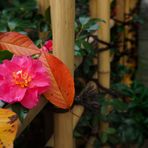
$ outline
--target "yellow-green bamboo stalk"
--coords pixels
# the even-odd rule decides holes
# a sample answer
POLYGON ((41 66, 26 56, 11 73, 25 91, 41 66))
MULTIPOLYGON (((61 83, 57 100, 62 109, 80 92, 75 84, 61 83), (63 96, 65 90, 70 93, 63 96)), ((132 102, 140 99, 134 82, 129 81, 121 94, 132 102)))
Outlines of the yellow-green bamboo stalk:
MULTIPOLYGON (((104 23, 100 23, 100 29, 98 31, 98 35, 99 39, 100 39, 108 43, 110 42, 110 0, 97 0, 97 17, 104 20, 106 22, 104 23)), ((102 52, 98 54, 98 82, 103 86, 107 88, 111 87, 110 86, 110 51, 108 50, 103 52, 102 52)), ((107 130, 109 126, 109 124, 105 122, 101 122, 100 125, 100 131, 103 132, 107 130)), ((106 46, 102 44, 98 44, 99 48, 105 48, 106 46)), ((103 147, 105 148, 109 146, 104 145, 103 147)), ((109 107, 108 110, 105 112, 109 112, 109 107)))
MULTIPOLYGON (((97 0, 98 2, 97 17, 103 19, 105 22, 106 23, 102 22, 98 25, 100 25, 100 29, 98 31, 98 35, 99 39, 103 40, 104 41, 109 43, 110 41, 110 1, 108 0, 97 0)), ((110 51, 108 50, 109 51, 100 52, 102 53, 98 54, 98 79, 100 84, 105 87, 109 88, 110 86, 110 51)), ((105 48, 106 46, 107 45, 99 44, 99 48, 105 48)))
MULTIPOLYGON (((89 9, 90 17, 93 18, 97 18, 97 0, 89 0, 89 9)), ((96 139, 96 137, 94 136, 90 136, 86 144, 86 148, 93 148, 94 147, 94 143, 96 139)), ((94 65, 95 64, 97 64, 97 60, 95 57, 93 60, 94 65)), ((96 72, 93 77, 96 78, 98 78, 97 72, 96 72)), ((97 31, 93 34, 96 35, 97 35, 97 31)))
POLYGON ((46 10, 50 5, 50 0, 37 0, 39 8, 39 12, 44 15, 46 10))
MULTIPOLYGON (((125 5, 125 1, 123 0, 116 0, 116 19, 122 22, 124 22, 124 15, 125 5)), ((117 49, 121 52, 120 53, 124 52, 125 48, 124 50, 124 32, 125 31, 121 32, 118 34, 119 38, 118 36, 119 41, 118 39, 119 43, 119 46, 118 44, 119 49, 117 49)), ((121 62, 119 63, 124 65, 124 57, 121 57, 120 61, 121 62)))
POLYGON ((89 0, 89 8, 90 16, 93 18, 97 18, 97 0, 89 0))
MULTIPOLYGON (((75 0, 52 0, 50 1, 51 5, 52 27, 53 33, 53 41, 54 55, 61 59, 69 68, 71 72, 72 73, 73 73, 74 67, 74 28, 75 8, 75 0)), ((55 114, 54 121, 54 138, 55 136, 54 143, 54 147, 57 148, 73 148, 74 145, 73 140, 73 122, 72 113, 70 112, 66 112, 68 113, 55 114)))

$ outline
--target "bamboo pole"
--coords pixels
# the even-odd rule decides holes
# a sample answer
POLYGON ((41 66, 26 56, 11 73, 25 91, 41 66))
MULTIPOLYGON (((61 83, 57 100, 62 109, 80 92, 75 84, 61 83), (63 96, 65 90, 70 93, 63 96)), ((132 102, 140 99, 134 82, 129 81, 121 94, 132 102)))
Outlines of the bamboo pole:
MULTIPOLYGON (((106 21, 104 22, 106 23, 100 23, 100 29, 98 31, 98 35, 99 39, 103 40, 104 41, 109 43, 110 41, 110 1, 108 0, 103 0, 105 1, 100 0, 96 0, 98 1, 98 10, 97 14, 98 18, 100 18, 106 21)), ((100 52, 102 53, 98 54, 98 75, 99 83, 105 87, 109 88, 110 86, 110 51, 108 50, 109 51, 100 52)), ((99 44, 99 48, 105 48, 106 46, 102 44, 99 44)))
POLYGON ((135 9, 136 6, 138 2, 138 0, 130 0, 130 8, 131 10, 135 9))
POLYGON ((90 16, 93 18, 97 18, 97 0, 89 0, 89 8, 90 16))
MULTIPOLYGON (((116 0, 116 19, 122 22, 124 22, 124 15, 125 5, 125 1, 123 0, 116 0)), ((123 53, 124 51, 124 32, 125 31, 121 32, 118 34, 119 38, 118 37, 119 45, 118 45, 120 53, 123 53)), ((119 63, 124 65, 124 57, 122 57, 119 62, 121 62, 119 63)))
MULTIPOLYGON (((129 20, 129 16, 128 15, 130 11, 130 3, 129 3, 130 1, 129 0, 125 1, 121 0, 116 0, 116 19, 122 22, 127 22, 129 20)), ((118 34, 119 38, 118 37, 119 41, 118 39, 119 43, 119 49, 120 53, 122 53, 126 50, 130 48, 131 48, 131 43, 127 42, 125 44, 126 39, 125 41, 125 37, 127 40, 127 38, 131 38, 132 34, 131 36, 131 33, 129 33, 130 28, 129 26, 125 26, 125 31, 121 32, 118 34)), ((122 57, 121 58, 119 62, 121 64, 127 66, 128 56, 126 55, 122 57)), ((130 85, 131 81, 129 77, 130 76, 126 74, 123 78, 122 82, 128 85, 130 85)))
MULTIPOLYGON (((128 22, 129 21, 131 17, 129 16, 130 12, 130 0, 125 0, 125 21, 128 22)), ((125 26, 125 37, 126 39, 130 38, 130 33, 129 32, 130 28, 129 24, 128 26, 125 26)), ((130 42, 126 42, 126 49, 130 49, 131 47, 131 43, 130 42)))
MULTIPOLYGON (((71 72, 72 73, 73 73, 74 67, 74 26, 75 6, 75 0, 51 0, 51 11, 52 21, 53 39, 53 43, 54 55, 61 59, 69 68, 71 72)), ((54 121, 54 137, 55 135, 54 144, 55 148, 73 148, 74 144, 73 143, 73 132, 72 113, 70 112, 66 112, 68 113, 55 114, 54 121)))
MULTIPOLYGON (((90 14, 92 18, 100 18, 104 20, 105 20, 106 23, 100 23, 100 29, 97 33, 99 38, 100 39, 106 42, 110 42, 110 5, 111 1, 109 0, 103 0, 105 1, 99 0, 90 0, 89 5, 90 14)), ((105 87, 109 88, 110 84, 110 53, 109 51, 105 51, 98 55, 98 75, 97 77, 100 84, 105 87)), ((88 141, 86 145, 86 148, 92 148, 94 147, 94 143, 96 139, 94 136, 91 136, 88 141)), ((100 128, 102 132, 106 130, 108 127, 108 123, 104 123, 102 122, 100 126, 100 128)), ((99 44, 100 49, 101 48, 104 48, 105 46, 101 44, 99 44)))
MULTIPOLYGON (((20 135, 25 129, 32 121, 44 107, 47 103, 48 101, 46 99, 42 98, 42 100, 41 98, 38 104, 35 108, 30 111, 29 112, 26 117, 23 123, 20 124, 20 126, 17 136, 18 138, 20 135)), ((77 61, 77 59, 75 59, 75 64, 76 62, 75 66, 76 65, 75 69, 78 67, 81 62, 82 61, 77 61)), ((78 116, 81 116, 82 112, 83 114, 84 107, 83 109, 79 108, 78 107, 79 113, 80 114, 77 113, 78 116)), ((76 115, 75 111, 76 113, 76 109, 75 109, 73 111, 76 115)), ((75 125, 76 122, 77 121, 73 121, 75 125)), ((41 0, 40 0, 41 2, 43 1, 41 0)), ((75 118, 74 116, 73 118, 75 118)))
MULTIPOLYGON (((132 46, 131 42, 127 41, 130 39, 132 39, 132 33, 130 32, 131 26, 127 25, 125 27, 125 50, 127 51, 131 51, 129 50, 133 47, 132 46)), ((131 0, 125 0, 125 22, 126 22, 130 21, 132 17, 130 16, 131 8, 131 0)), ((125 74, 123 78, 123 81, 121 81, 127 85, 129 85, 133 82, 131 80, 131 75, 127 74, 125 74)), ((124 64, 127 68, 129 66, 129 62, 128 64, 129 58, 127 54, 125 57, 124 55, 124 64)))
MULTIPOLYGON (((38 8, 39 12, 40 13, 44 16, 46 11, 50 6, 50 0, 37 0, 38 7, 39 9, 38 8)), ((47 32, 39 32, 39 35, 40 39, 43 39, 41 40, 46 41, 47 40, 49 35, 49 31, 45 31, 47 32)))
MULTIPOLYGON (((75 115, 73 115, 73 130, 74 130, 76 126, 79 121, 80 118, 78 117, 82 117, 81 116, 84 110, 84 107, 80 105, 76 106, 75 105, 72 111, 75 115)), ((53 134, 47 143, 46 142, 46 147, 54 147, 54 136, 53 134)))
POLYGON ((43 15, 45 14, 46 8, 47 10, 50 5, 50 0, 37 0, 39 8, 39 12, 43 15))
MULTIPOLYGON (((133 12, 132 17, 131 15, 131 20, 133 17, 137 12, 136 8, 137 10, 138 0, 130 0, 130 11, 133 12)), ((136 36, 135 38, 137 30, 133 30, 131 33, 131 38, 132 40, 136 40, 136 36)), ((131 47, 136 49, 136 44, 132 45, 133 46, 131 47)), ((132 26, 131 25, 131 27, 132 27, 132 26)), ((136 52, 136 51, 135 50, 135 52, 136 52)))
MULTIPOLYGON (((125 15, 126 13, 125 20, 128 21, 129 21, 133 19, 133 16, 135 12, 132 15, 133 10, 136 8, 137 4, 138 1, 136 0, 126 0, 125 3, 126 4, 125 9, 125 15), (130 14, 129 16, 126 14, 130 14)), ((135 31, 131 31, 133 26, 126 26, 125 29, 125 35, 126 39, 131 40, 135 40, 136 31, 135 33, 135 31)), ((136 60, 133 58, 129 58, 131 57, 126 56, 125 65, 129 68, 134 70, 136 66, 136 60)), ((123 82, 128 85, 130 86, 132 82, 132 78, 133 74, 132 73, 130 74, 126 74, 124 77, 124 78, 123 82)), ((138 52, 136 51, 137 50, 132 51, 134 47, 136 49, 136 45, 132 45, 134 44, 128 41, 126 43, 126 49, 130 52, 138 52)))
MULTIPOLYGON (((100 23, 100 29, 98 31, 98 35, 99 39, 100 39, 108 43, 110 42, 110 0, 97 0, 97 8, 98 6, 97 13, 97 17, 102 19, 106 22, 104 23, 100 23)), ((106 51, 104 51, 98 54, 98 82, 103 86, 107 88, 111 87, 110 86, 110 51, 108 50, 106 51)), ((106 131, 109 126, 109 123, 105 122, 101 122, 100 125, 100 131, 102 132, 106 131)), ((107 46, 100 44, 99 43, 99 48, 104 48, 107 46)), ((108 113, 110 109, 109 106, 106 113, 108 113)), ((109 146, 104 145, 103 147, 105 148, 109 146)))
MULTIPOLYGON (((89 0, 89 7, 90 17, 93 18, 97 18, 97 0, 89 0)), ((94 136, 90 136, 86 144, 86 148, 93 148, 94 147, 94 143, 96 139, 96 137, 94 136)), ((95 57, 93 60, 94 65, 97 64, 98 61, 95 57)), ((96 72, 93 77, 97 79, 98 77, 97 72, 96 72)), ((97 31, 93 34, 96 35, 98 34, 98 31, 97 31)))

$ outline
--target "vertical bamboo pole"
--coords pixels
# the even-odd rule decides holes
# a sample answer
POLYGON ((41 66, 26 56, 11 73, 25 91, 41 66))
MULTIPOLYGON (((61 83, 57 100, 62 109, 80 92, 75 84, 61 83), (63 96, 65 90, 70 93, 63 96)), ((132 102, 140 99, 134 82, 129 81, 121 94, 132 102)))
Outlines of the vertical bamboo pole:
MULTIPOLYGON (((132 13, 133 11, 136 7, 138 1, 136 0, 126 0, 125 3, 126 4, 125 11, 126 17, 125 15, 125 20, 128 21, 132 20, 133 18, 134 13, 133 15, 132 13), (130 16, 126 15, 129 14, 130 14, 130 16)), ((134 37, 136 33, 135 31, 131 31, 133 26, 131 24, 130 26, 126 26, 125 31, 125 36, 127 39, 133 41, 131 40, 135 40, 135 37, 134 37)), ((131 58, 127 56, 126 57, 125 65, 129 68, 134 70, 136 66, 136 60, 133 58, 131 58)), ((127 51, 132 52, 137 52, 136 51, 136 46, 132 43, 129 41, 126 42, 126 47, 127 51), (133 48, 135 48, 135 50, 133 51, 133 48)), ((126 74, 124 78, 124 81, 123 82, 128 85, 131 85, 132 81, 132 77, 133 75, 131 72, 130 74, 126 74)))
MULTIPOLYGON (((102 19, 106 22, 104 23, 100 23, 100 29, 98 31, 98 35, 99 39, 100 39, 108 43, 110 42, 110 0, 97 0, 97 8, 98 6, 97 13, 97 17, 102 19)), ((103 52, 102 52, 98 54, 98 80, 101 85, 107 88, 111 87, 110 86, 110 51, 108 50, 103 52)), ((101 122, 100 125, 100 131, 102 132, 106 131, 109 125, 109 124, 105 122, 101 122)), ((99 43, 99 48, 104 48, 107 46, 100 44, 99 43)), ((108 113, 109 111, 109 107, 107 111, 108 113)), ((103 147, 109 147, 104 145, 103 147)))
MULTIPOLYGON (((136 7, 137 9, 138 1, 139 0, 130 0, 130 11, 134 13, 132 15, 131 18, 132 20, 133 16, 137 13, 136 7)), ((133 30, 131 33, 131 40, 135 40, 136 38, 135 37, 137 30, 133 30)), ((133 47, 131 48, 135 48, 136 50, 136 44, 131 46, 133 47)), ((132 27, 132 26, 131 25, 131 27, 132 27)), ((135 52, 136 52, 136 51, 135 50, 135 52)))
MULTIPOLYGON (((110 0, 97 0, 98 2, 98 10, 97 14, 98 18, 100 18, 106 21, 104 22, 106 23, 100 23, 100 29, 98 31, 98 35, 99 39, 103 40, 104 41, 109 43, 110 41, 110 0)), ((99 83, 105 87, 109 88, 110 86, 110 52, 109 50, 107 51, 101 52, 98 56, 98 75, 99 83)), ((106 46, 102 44, 99 44, 99 48, 105 48, 106 46)))
POLYGON ((45 10, 50 6, 50 0, 37 0, 39 8, 40 13, 44 15, 45 14, 45 10))
MULTIPOLYGON (((89 9, 90 17, 93 18, 97 18, 97 0, 89 0, 89 9)), ((86 144, 86 148, 93 148, 94 147, 94 143, 96 139, 96 137, 94 136, 90 136, 86 144)), ((94 58, 93 61, 94 65, 98 63, 96 62, 98 62, 96 58, 94 58)), ((95 73, 93 77, 97 79, 98 77, 97 73, 95 73)), ((93 34, 96 35, 97 35, 97 31, 93 34)))
POLYGON ((97 0, 89 0, 89 8, 90 16, 93 18, 97 18, 97 0))
MULTIPOLYGON (((116 0, 116 19, 122 22, 124 22, 124 16, 125 2, 124 0, 116 0)), ((118 45, 120 53, 124 52, 124 32, 125 31, 121 32, 118 34, 119 38, 118 42, 119 40, 119 47, 118 45)), ((124 58, 123 56, 120 60, 120 64, 124 64, 124 58)))
POLYGON ((137 4, 138 0, 131 0, 130 3, 130 8, 131 10, 135 9, 135 8, 137 4))
MULTIPOLYGON (((90 17, 93 18, 97 18, 97 0, 89 0, 89 9, 90 17)), ((97 64, 97 60, 95 57, 93 60, 93 64, 96 65, 97 64)), ((96 72, 93 77, 97 79, 97 72, 96 72)), ((93 34, 96 35, 98 34, 96 30, 93 34)))
MULTIPOLYGON (((72 112, 76 115, 73 115, 73 130, 74 130, 79 121, 79 120, 82 115, 84 111, 84 107, 80 105, 76 105, 74 106, 72 112), (74 116, 77 115, 79 116, 74 116)), ((46 144, 46 147, 54 147, 54 136, 53 134, 46 144)))
MULTIPOLYGON (((63 61, 69 68, 71 72, 72 73, 73 73, 74 67, 74 41, 74 26, 75 6, 75 0, 51 0, 51 9, 52 21, 53 39, 53 43, 54 55, 55 55, 63 61)), ((72 122, 73 120, 71 112, 66 112, 68 113, 55 114, 54 122, 54 137, 55 135, 54 144, 55 148, 73 148, 73 126, 72 122)))
MULTIPOLYGON (((128 25, 125 26, 125 50, 128 51, 130 50, 132 46, 131 47, 131 42, 127 41, 126 40, 131 39, 131 35, 130 31, 131 27, 128 25)), ((129 16, 130 12, 130 4, 131 0, 125 0, 125 22, 128 22, 131 18, 130 14, 129 16)), ((123 83, 127 84, 128 85, 132 84, 130 83, 132 82, 130 77, 132 77, 128 74, 126 74, 123 78, 123 83)), ((128 67, 128 61, 129 59, 127 55, 125 56, 124 57, 124 65, 128 67)))
MULTIPOLYGON (((39 10, 39 14, 40 12, 44 17, 46 10, 46 9, 50 7, 50 0, 37 0, 39 10)), ((47 32, 39 32, 39 36, 41 40, 42 39, 44 41, 46 41, 48 37, 49 33, 49 31, 45 31, 47 32)))
MULTIPOLYGON (((130 0, 125 0, 125 20, 127 23, 130 19, 129 15, 130 13, 130 0)), ((125 38, 128 39, 129 37, 129 33, 130 27, 129 26, 125 26, 125 38)), ((129 49, 131 46, 130 42, 127 42, 126 44, 126 48, 129 49)))

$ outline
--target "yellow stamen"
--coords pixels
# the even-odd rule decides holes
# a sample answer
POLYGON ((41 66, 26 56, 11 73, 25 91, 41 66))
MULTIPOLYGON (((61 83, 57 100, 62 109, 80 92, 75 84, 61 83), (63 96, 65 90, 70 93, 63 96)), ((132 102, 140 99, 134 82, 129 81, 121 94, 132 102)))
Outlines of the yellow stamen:
POLYGON ((14 83, 21 86, 22 88, 27 87, 32 79, 31 76, 30 77, 28 73, 23 71, 24 70, 20 70, 16 72, 14 72, 12 73, 14 81, 14 83))

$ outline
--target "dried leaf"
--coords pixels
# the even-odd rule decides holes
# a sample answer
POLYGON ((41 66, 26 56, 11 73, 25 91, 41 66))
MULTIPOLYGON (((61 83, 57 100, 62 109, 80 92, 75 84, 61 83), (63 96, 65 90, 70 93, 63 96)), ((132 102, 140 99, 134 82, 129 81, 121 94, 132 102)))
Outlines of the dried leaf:
POLYGON ((9 110, 5 109, 0 109, 0 148, 7 148, 12 146, 13 144, 14 139, 15 139, 18 128, 18 125, 19 123, 17 115, 13 112, 9 110))

